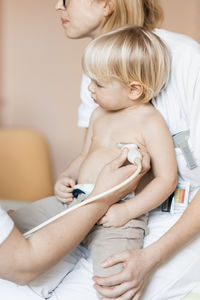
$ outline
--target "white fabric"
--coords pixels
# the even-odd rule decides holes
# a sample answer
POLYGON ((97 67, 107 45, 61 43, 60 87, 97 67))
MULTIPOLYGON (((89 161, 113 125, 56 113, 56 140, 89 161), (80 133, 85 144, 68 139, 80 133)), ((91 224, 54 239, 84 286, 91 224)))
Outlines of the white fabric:
MULTIPOLYGON (((200 237, 194 241, 187 247, 181 251, 179 251, 177 255, 166 264, 157 270, 153 275, 145 293, 142 298, 144 300, 180 300, 199 284, 200 278, 200 269, 199 271, 200 259, 199 253, 200 245, 200 237)), ((98 300, 98 298, 93 287, 94 282, 92 280, 93 275, 91 257, 87 259, 81 258, 73 270, 62 282, 54 292, 50 300, 63 300, 67 297, 71 300, 98 300)), ((150 215, 150 221, 148 225, 150 233, 146 238, 145 247, 155 241, 167 231, 169 227, 173 226, 180 216, 178 215, 172 215, 168 213, 152 212, 150 215)))
MULTIPOLYGON (((167 299, 174 300, 180 300, 186 295, 199 283, 200 279, 200 257, 199 253, 200 245, 200 234, 199 237, 191 243, 186 247, 180 251, 170 260, 156 271, 151 278, 151 280, 143 296, 142 300, 163 300, 167 299)), ((167 230, 175 224, 180 217, 180 215, 172 215, 169 213, 156 212, 151 212, 148 224, 148 227, 150 231, 150 234, 146 236, 145 240, 144 247, 146 247, 158 239, 167 232, 167 230)), ((187 230, 187 228, 183 228, 183 230, 187 230)))
POLYGON ((75 189, 79 189, 81 190, 87 195, 89 195, 92 191, 94 187, 94 184, 76 184, 74 187, 74 191, 75 189))
POLYGON ((4 241, 8 236, 11 232, 13 228, 14 224, 12 220, 8 215, 2 208, 0 205, 0 244, 4 242, 4 241))
POLYGON ((90 83, 90 79, 84 74, 83 73, 81 87, 80 91, 81 103, 78 110, 78 126, 83 127, 88 127, 89 125, 89 120, 92 113, 97 106, 98 108, 98 104, 95 103, 91 97, 89 91, 88 92, 88 87, 90 83))
POLYGON ((80 245, 73 251, 73 252, 66 256, 63 260, 58 263, 53 267, 29 283, 28 285, 32 290, 34 292, 39 296, 44 298, 47 299, 51 298, 52 294, 53 294, 55 289, 60 285, 66 276, 70 276, 70 274, 74 269, 76 265, 81 258, 85 259, 89 256, 89 252, 84 246, 80 245))
POLYGON ((20 286, 13 283, 9 281, 0 279, 0 299, 5 300, 37 300, 46 299, 41 297, 40 297, 33 292, 32 292, 28 286, 20 286))
POLYGON ((79 262, 77 264, 74 269, 63 281, 55 291, 52 297, 51 296, 51 300, 63 300, 67 299, 74 300, 98 300, 95 290, 92 286, 94 283, 92 280, 93 273, 92 268, 92 264, 90 260, 89 261, 83 258, 80 258, 79 262))
MULTIPOLYGON (((76 184, 74 187, 74 189, 79 189, 83 191, 87 196, 91 193, 94 187, 94 184, 76 184)), ((133 192, 124 197, 121 201, 124 201, 129 199, 135 196, 135 193, 133 192)))
POLYGON ((171 76, 167 87, 153 102, 154 106, 161 112, 167 123, 172 135, 184 130, 190 130, 189 145, 195 159, 197 163, 198 167, 192 170, 188 169, 184 156, 179 148, 175 148, 179 174, 179 180, 188 181, 191 185, 191 189, 189 201, 191 201, 195 193, 200 187, 200 121, 199 113, 200 109, 200 45, 196 42, 188 37, 163 30, 156 30, 156 33, 163 39, 170 50, 172 62, 171 67, 171 76))

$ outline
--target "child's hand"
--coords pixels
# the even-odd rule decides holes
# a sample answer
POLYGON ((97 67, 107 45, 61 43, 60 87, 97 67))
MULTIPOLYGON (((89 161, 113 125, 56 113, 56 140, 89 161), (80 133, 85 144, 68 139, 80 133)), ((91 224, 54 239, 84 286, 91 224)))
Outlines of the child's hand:
POLYGON ((98 223, 99 225, 103 225, 105 227, 119 227, 124 225, 130 220, 128 211, 127 207, 125 203, 118 203, 113 205, 108 209, 108 210, 106 214, 100 219, 98 223))
POLYGON ((55 195, 60 202, 68 204, 72 202, 73 200, 72 192, 74 188, 75 182, 72 178, 69 177, 64 174, 63 173, 57 181, 55 185, 55 195))

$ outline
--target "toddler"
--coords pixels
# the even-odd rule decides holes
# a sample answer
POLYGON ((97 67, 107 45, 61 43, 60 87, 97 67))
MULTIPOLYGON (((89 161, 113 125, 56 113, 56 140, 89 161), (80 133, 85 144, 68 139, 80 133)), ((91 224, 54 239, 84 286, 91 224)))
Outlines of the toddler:
POLYGON ((99 276, 107 276, 119 272, 123 266, 118 265, 105 269, 101 267, 102 261, 111 255, 125 250, 142 247, 144 235, 147 231, 147 212, 157 207, 174 191, 177 181, 177 174, 176 161, 172 139, 169 131, 161 115, 151 104, 151 100, 159 94, 166 84, 170 70, 170 59, 167 48, 157 35, 141 27, 133 26, 125 26, 98 37, 89 44, 85 51, 82 62, 84 72, 92 79, 88 88, 94 101, 99 105, 92 114, 89 127, 81 153, 69 166, 65 172, 65 185, 59 182, 57 186, 57 198, 70 206, 85 199, 92 189, 96 179, 102 167, 116 157, 120 151, 118 143, 136 144, 141 149, 145 148, 150 153, 153 179, 135 194, 131 194, 117 204, 113 205, 83 241, 89 248, 93 262, 94 275, 99 276))

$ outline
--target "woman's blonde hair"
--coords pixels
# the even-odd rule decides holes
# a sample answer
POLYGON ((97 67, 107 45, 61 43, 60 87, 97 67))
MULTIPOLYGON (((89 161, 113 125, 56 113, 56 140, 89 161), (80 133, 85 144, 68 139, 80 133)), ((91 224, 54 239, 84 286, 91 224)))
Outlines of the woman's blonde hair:
POLYGON ((135 81, 139 82, 143 88, 143 93, 140 99, 143 103, 145 103, 156 97, 162 88, 166 83, 168 79, 170 70, 170 58, 167 48, 157 35, 148 30, 138 26, 125 26, 100 36, 94 40, 90 42, 85 51, 82 62, 84 72, 93 80, 97 81, 108 82, 114 79, 128 86, 135 81))
POLYGON ((101 33, 104 33, 122 26, 127 25, 134 25, 141 26, 147 29, 152 30, 161 24, 163 20, 163 11, 160 5, 158 0, 110 0, 114 2, 114 8, 112 13, 108 16, 103 25, 101 33))

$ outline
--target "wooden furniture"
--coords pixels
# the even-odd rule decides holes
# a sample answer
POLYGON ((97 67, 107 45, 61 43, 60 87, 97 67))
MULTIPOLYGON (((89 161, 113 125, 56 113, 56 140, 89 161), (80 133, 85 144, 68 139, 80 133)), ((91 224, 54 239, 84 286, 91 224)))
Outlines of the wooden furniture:
POLYGON ((0 198, 5 199, 33 201, 53 194, 53 178, 51 168, 48 146, 43 136, 37 132, 28 129, 8 128, 0 128, 0 198))

